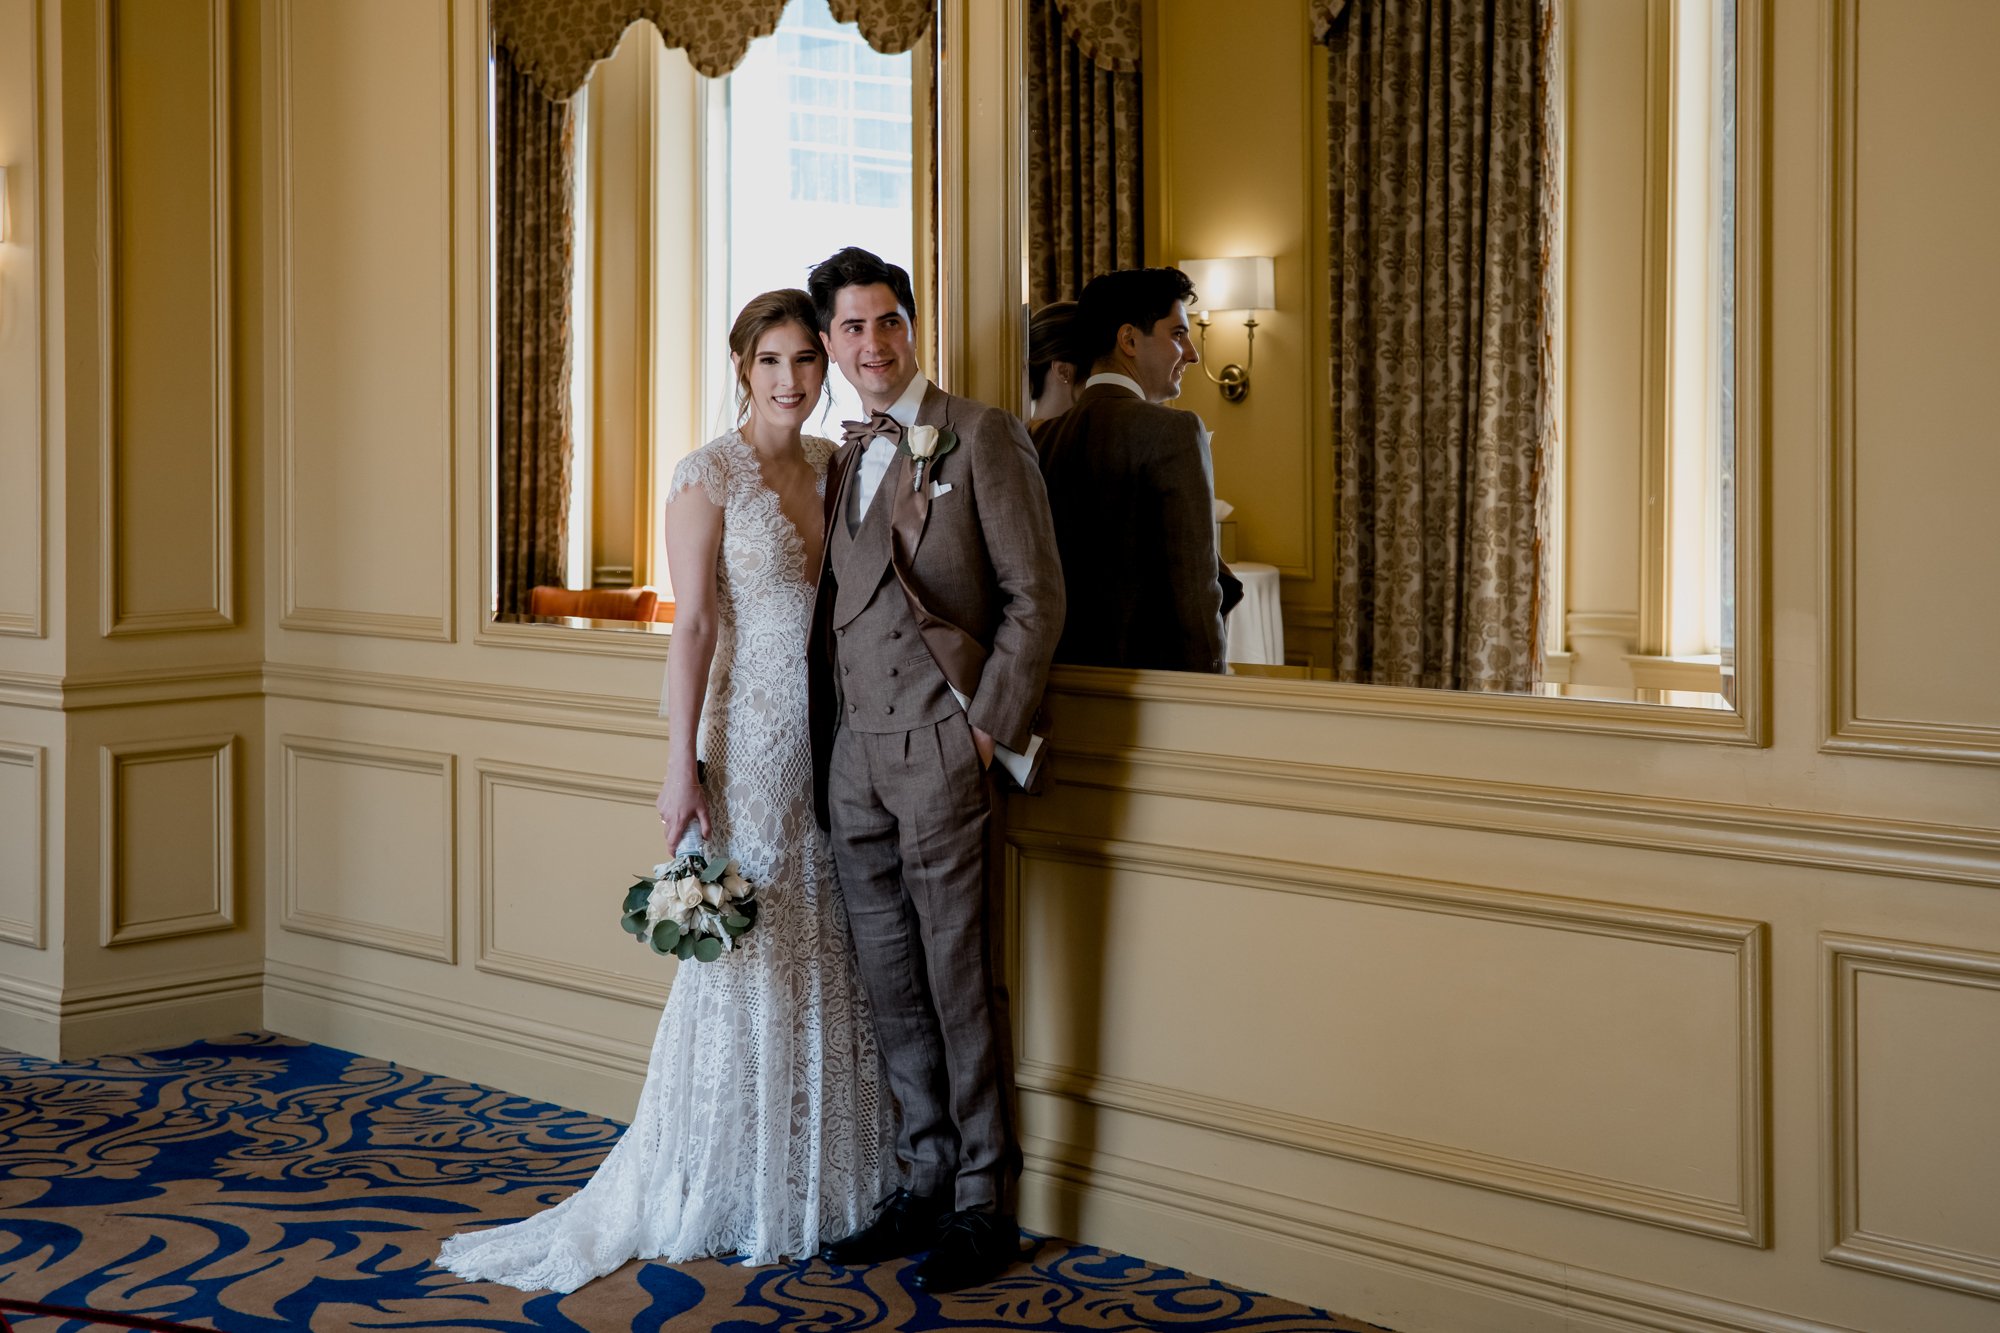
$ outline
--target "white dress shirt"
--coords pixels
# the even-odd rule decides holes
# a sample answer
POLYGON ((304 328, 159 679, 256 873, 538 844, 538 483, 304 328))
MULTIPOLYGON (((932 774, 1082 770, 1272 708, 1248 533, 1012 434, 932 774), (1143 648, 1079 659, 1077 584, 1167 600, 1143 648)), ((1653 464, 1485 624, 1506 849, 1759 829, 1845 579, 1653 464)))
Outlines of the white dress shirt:
MULTIPOLYGON (((865 517, 883 479, 896 457, 898 447, 887 438, 879 435, 870 438, 860 459, 851 494, 849 520, 856 528, 865 517)), ((919 371, 898 399, 887 411, 907 432, 915 423, 915 419, 929 385, 927 378, 919 371)))
POLYGON ((1111 384, 1125 388, 1138 397, 1144 399, 1146 395, 1140 384, 1131 378, 1120 373, 1112 372, 1102 372, 1091 375, 1086 381, 1083 387, 1088 388, 1101 384, 1111 384))

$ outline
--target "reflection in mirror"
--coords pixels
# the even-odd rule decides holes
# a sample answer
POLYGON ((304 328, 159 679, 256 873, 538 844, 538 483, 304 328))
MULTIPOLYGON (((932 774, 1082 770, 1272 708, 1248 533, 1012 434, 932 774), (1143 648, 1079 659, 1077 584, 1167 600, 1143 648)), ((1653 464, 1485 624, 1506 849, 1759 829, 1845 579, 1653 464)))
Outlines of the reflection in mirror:
MULTIPOLYGON (((674 28, 676 7, 640 0, 575 7, 493 0, 495 414, 491 611, 502 621, 658 632, 672 622, 674 601, 665 558, 664 485, 680 458, 737 424, 727 333, 736 311, 760 291, 803 286, 809 267, 843 244, 862 244, 910 270, 931 310, 934 32, 927 0, 859 7, 854 0, 765 0, 669 45, 653 17, 674 28)), ((829 402, 807 422, 807 432, 834 436, 859 401, 836 371, 829 402)))
MULTIPOLYGON (((1325 680, 1734 706, 1736 0, 1499 0, 1484 6, 1408 6, 1381 0, 1311 0, 1246 6, 1221 0, 1022 0, 1027 41, 1027 268, 1034 307, 1077 297, 1090 277, 1111 269, 1248 257, 1273 258, 1271 294, 1229 295, 1229 270, 1187 263, 1203 279, 1189 308, 1203 362, 1167 406, 1199 415, 1210 432, 1218 553, 1245 591, 1226 628, 1231 671, 1325 680)), ((1046 342, 1029 357, 1043 386, 1065 368, 1046 342)), ((1034 403, 1037 415, 1059 416, 1061 383, 1034 403)), ((1157 551, 1132 550, 1125 563, 1150 575, 1157 551)), ((1066 368, 1080 388, 1094 367, 1066 368)))

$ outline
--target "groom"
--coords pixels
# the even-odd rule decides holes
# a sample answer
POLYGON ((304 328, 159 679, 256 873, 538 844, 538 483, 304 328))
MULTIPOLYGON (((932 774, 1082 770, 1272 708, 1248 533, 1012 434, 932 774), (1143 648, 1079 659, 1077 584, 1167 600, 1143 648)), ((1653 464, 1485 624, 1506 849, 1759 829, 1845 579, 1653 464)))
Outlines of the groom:
POLYGON ((809 649, 816 814, 830 838, 863 981, 898 1108, 899 1185, 869 1227, 824 1246, 822 1257, 844 1266, 928 1251, 913 1280, 928 1291, 948 1291, 990 1280, 1019 1255, 1011 1195, 1021 1166, 1010 1114, 1004 994, 992 963, 985 857, 997 759, 1026 786, 1040 743, 1030 730, 1065 613, 1060 570, 1041 473, 1024 428, 1012 416, 931 386, 915 364, 914 295, 906 271, 854 246, 818 264, 807 281, 828 353, 861 396, 869 420, 850 423, 826 478, 826 538, 809 649))

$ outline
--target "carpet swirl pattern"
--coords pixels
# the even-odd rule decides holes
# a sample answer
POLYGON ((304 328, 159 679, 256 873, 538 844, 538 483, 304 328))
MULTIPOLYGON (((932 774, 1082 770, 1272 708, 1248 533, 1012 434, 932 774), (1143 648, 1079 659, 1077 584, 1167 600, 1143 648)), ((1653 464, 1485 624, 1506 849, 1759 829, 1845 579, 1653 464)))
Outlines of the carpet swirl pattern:
POLYGON ((731 1332, 1030 1328, 1055 1331, 1172 1329, 1187 1333, 1369 1333, 1369 1326, 1100 1250, 1046 1241, 994 1285, 940 1299, 911 1289, 907 1261, 845 1270, 819 1263, 751 1268, 725 1260, 679 1266, 633 1263, 567 1297, 462 1281, 430 1264, 441 1236, 465 1227, 518 1218, 555 1202, 584 1182, 621 1131, 616 1122, 324 1047, 259 1032, 154 1053, 58 1063, 0 1052, 0 1318, 22 1333, 87 1333, 93 1321, 9 1312, 10 1300, 126 1314, 238 1333, 363 1330, 637 1330, 714 1328, 731 1332))

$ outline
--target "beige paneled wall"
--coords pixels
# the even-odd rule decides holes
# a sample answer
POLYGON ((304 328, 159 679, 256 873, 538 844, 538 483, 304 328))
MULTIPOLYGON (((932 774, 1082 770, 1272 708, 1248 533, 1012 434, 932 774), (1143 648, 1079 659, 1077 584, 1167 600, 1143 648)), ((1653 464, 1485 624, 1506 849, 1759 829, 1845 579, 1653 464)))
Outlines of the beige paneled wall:
POLYGON ((454 95, 452 29, 446 6, 398 0, 281 4, 271 10, 265 134, 275 178, 268 200, 277 284, 272 371, 280 502, 275 517, 283 627, 448 640, 453 636, 453 458, 460 303, 454 280, 454 95))
MULTIPOLYGON (((1640 721, 1604 707, 1276 682, 1065 672, 1054 697, 1055 792, 1012 808, 1010 969, 1016 986, 1028 1224, 1356 1313, 1410 1333, 1602 1329, 1973 1333, 1996 1318, 1995 980, 2000 948, 2000 790, 1982 692, 1995 607, 1976 593, 1992 529, 1978 515, 1977 394, 1959 362, 1993 341, 1982 304, 2000 261, 1955 219, 1985 187, 1917 150, 1932 116, 1972 126, 2000 119, 2000 83, 1935 76, 1992 23, 1985 0, 1770 0, 1768 426, 1770 731, 1640 721)), ((96 7, 0 0, 0 37, 41 16, 63 94, 41 104, 64 165, 49 212, 63 245, 38 346, 51 382, 49 639, 0 638, 0 1039, 48 1050, 194 1036, 262 1019, 276 1029, 612 1114, 630 1109, 670 973, 611 926, 612 900, 659 851, 650 795, 664 754, 657 644, 485 626, 483 17, 477 0, 231 5, 235 494, 239 628, 102 637, 99 548, 147 544, 144 528, 103 532, 96 7)), ((943 174, 947 349, 972 392, 1004 399, 1020 322, 1014 197, 1010 9, 954 0, 941 97, 966 115, 943 174)), ((174 458, 197 459, 216 413, 174 396, 174 458)), ((17 134, 18 64, 0 41, 0 143, 17 134)), ((198 534, 217 519, 192 488, 163 490, 198 534)), ((35 459, 10 415, 0 457, 35 459)), ((192 178, 215 160, 207 142, 183 146, 192 178)))
POLYGON ((43 267, 41 108, 41 35, 34 0, 7 0, 0 4, 0 164, 8 168, 6 199, 0 209, 8 219, 6 240, 0 240, 0 567, 11 576, 0 582, 0 636, 39 636, 45 629, 46 575, 43 359, 43 267))
POLYGON ((230 80, 228 6, 225 0, 120 0, 107 6, 99 39, 101 251, 100 372, 104 386, 102 440, 103 539, 101 628, 115 635, 231 626, 234 622, 234 516, 229 223, 230 80))
POLYGON ((1990 262, 1991 220, 2000 204, 2000 143, 1976 129, 1992 124, 1996 100, 1980 54, 2000 38, 2000 7, 1925 3, 1890 20, 1879 5, 1849 3, 1842 10, 1852 28, 1836 202, 1844 227, 1834 275, 1839 295, 1833 413, 1838 433, 1829 531, 1834 578, 1828 621, 1835 675, 1833 728, 1842 747, 1917 747, 1982 763, 2000 762, 2000 691, 1993 686, 2000 625, 1984 592, 1976 609, 1966 604, 1968 591, 1990 588, 1990 571, 2000 567, 2000 532, 1987 501, 2000 491, 2000 459, 1993 416, 1977 387, 2000 355, 2000 267, 1990 262))
POLYGON ((45 1054, 119 1048, 255 1024, 261 1004, 261 891, 248 873, 262 849, 260 651, 250 603, 262 581, 244 562, 256 549, 261 520, 240 521, 263 470, 237 428, 258 387, 245 375, 236 241, 242 172, 242 23, 255 7, 190 0, 153 4, 43 0, 0 8, 0 143, 17 212, 13 243, 0 252, 1 465, 12 518, 0 522, 0 583, 42 612, 23 637, 0 639, 0 755, 5 755, 3 913, 14 927, 0 942, 0 1027, 7 1041, 45 1054), (19 83, 20 61, 32 62, 33 86, 19 83))

